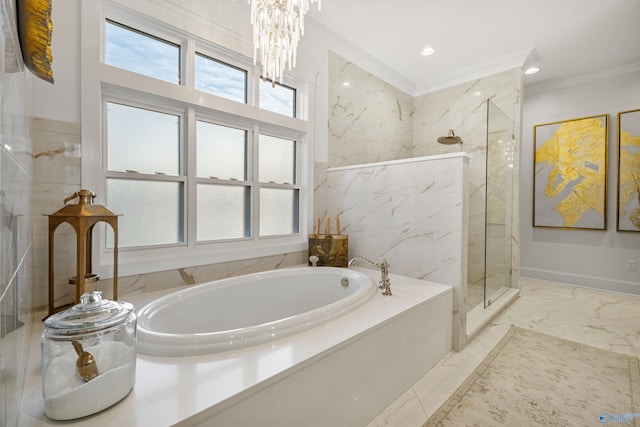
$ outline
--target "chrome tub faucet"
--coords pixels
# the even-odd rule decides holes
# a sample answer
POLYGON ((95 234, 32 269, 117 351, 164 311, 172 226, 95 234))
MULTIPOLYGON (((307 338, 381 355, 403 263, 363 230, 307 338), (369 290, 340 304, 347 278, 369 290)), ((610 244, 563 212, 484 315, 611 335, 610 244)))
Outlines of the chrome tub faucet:
POLYGON ((390 286, 391 286, 389 276, 389 262, 385 259, 380 263, 373 261, 364 257, 353 257, 348 263, 347 267, 352 266, 355 262, 360 261, 365 261, 381 269, 381 278, 378 283, 379 283, 379 289, 383 289, 382 295, 387 296, 391 296, 392 294, 390 286))

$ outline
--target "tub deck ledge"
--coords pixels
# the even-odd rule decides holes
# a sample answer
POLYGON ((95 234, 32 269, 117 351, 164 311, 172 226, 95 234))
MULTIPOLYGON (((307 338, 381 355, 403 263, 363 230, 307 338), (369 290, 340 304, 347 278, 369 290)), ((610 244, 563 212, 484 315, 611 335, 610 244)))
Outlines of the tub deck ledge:
MULTIPOLYGON (((131 393, 120 402, 102 412, 82 419, 82 427, 204 425, 225 425, 232 419, 236 425, 250 425, 258 419, 261 424, 299 425, 300 420, 306 420, 305 425, 364 425, 422 376, 451 350, 452 287, 391 274, 393 296, 383 297, 379 291, 370 302, 341 317, 302 333, 268 343, 235 351, 199 356, 163 357, 138 354, 135 386, 131 393), (335 393, 342 388, 348 399, 335 393), (363 375, 367 378, 367 384, 361 384, 363 375)), ((42 331, 42 321, 34 321, 19 425, 31 427, 60 425, 45 416, 41 390, 39 337, 42 331)), ((130 302, 138 309, 155 299, 175 290, 175 288, 141 295, 123 296, 122 300, 130 302)), ((380 271, 354 267, 377 281, 380 271)))

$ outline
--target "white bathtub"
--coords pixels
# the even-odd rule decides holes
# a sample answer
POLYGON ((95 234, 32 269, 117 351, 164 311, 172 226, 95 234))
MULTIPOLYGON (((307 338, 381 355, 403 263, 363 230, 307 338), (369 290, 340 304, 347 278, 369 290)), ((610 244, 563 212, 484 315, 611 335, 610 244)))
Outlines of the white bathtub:
MULTIPOLYGON (((451 350, 453 293, 452 287, 401 276, 391 273, 393 296, 385 297, 379 292, 358 308, 315 327, 283 338, 234 351, 182 357, 172 357, 137 354, 136 387, 125 399, 108 409, 82 420, 83 427, 101 427, 107 425, 126 425, 132 427, 260 426, 265 427, 343 427, 364 426, 416 382, 451 350)), ((39 366, 40 362, 39 338, 43 323, 33 320, 34 328, 22 406, 21 425, 25 427, 54 427, 59 423, 45 418, 39 366)), ((175 291, 175 289, 123 297, 138 309, 175 291)), ((355 267, 350 269, 365 274, 375 282, 380 278, 380 271, 355 267)))
POLYGON ((138 353, 161 356, 188 356, 222 352, 260 344, 285 337, 316 326, 352 311, 368 301, 376 293, 377 285, 367 276, 354 270, 329 267, 302 267, 250 274, 211 282, 171 293, 147 305, 138 312, 138 353))

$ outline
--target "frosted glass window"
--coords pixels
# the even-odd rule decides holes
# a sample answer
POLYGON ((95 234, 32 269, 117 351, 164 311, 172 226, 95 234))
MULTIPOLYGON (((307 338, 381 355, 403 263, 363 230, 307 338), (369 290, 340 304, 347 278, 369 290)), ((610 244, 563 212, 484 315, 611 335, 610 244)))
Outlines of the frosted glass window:
POLYGON ((246 90, 247 72, 243 70, 224 63, 200 54, 196 54, 195 59, 195 89, 206 92, 242 103, 246 103, 246 90))
POLYGON ((198 184, 197 189, 197 241, 204 241, 243 238, 250 235, 249 219, 250 193, 249 188, 244 186, 230 186, 220 185, 198 184))
POLYGON ((197 126, 197 176, 208 178, 213 177, 221 179, 229 179, 246 180, 246 160, 247 156, 246 149, 247 131, 219 125, 198 121, 197 126))
POLYGON ((160 173, 178 175, 180 170, 180 118, 179 116, 108 102, 107 106, 108 144, 108 170, 113 171, 125 171, 130 170, 142 173, 160 173))
POLYGON ((295 141, 260 134, 259 139, 259 181, 264 182, 295 184, 296 166, 296 145, 295 141))
POLYGON ((105 62, 110 65, 179 85, 180 81, 180 46, 161 39, 110 21, 106 21, 106 33, 105 62))
MULTIPOLYGON (((184 241, 183 224, 183 184, 179 182, 172 182, 148 180, 116 179, 108 178, 107 183, 107 206, 112 212, 123 215, 118 218, 118 229, 119 247, 124 247, 180 243, 184 241)), ((107 225, 107 247, 113 247, 113 237, 111 228, 107 225)))
POLYGON ((296 97, 296 90, 287 86, 276 83, 273 85, 271 81, 260 79, 260 95, 259 106, 263 109, 282 114, 291 117, 295 117, 296 113, 296 105, 295 101, 296 97))
POLYGON ((298 233, 299 229, 299 194, 298 190, 292 189, 260 188, 260 236, 288 235, 298 233))
MULTIPOLYGON (((88 75, 90 85, 98 89, 96 126, 88 133, 89 151, 100 154, 86 171, 90 180, 100 180, 105 204, 119 216, 119 245, 124 248, 123 259, 136 270, 142 261, 168 251, 186 263, 194 252, 205 254, 230 253, 224 257, 236 259, 271 252, 275 245, 301 242, 306 218, 300 219, 302 203, 311 203, 307 187, 301 185, 312 172, 301 162, 306 134, 295 117, 297 113, 308 109, 306 96, 297 97, 298 89, 305 92, 306 82, 288 77, 285 85, 262 80, 258 69, 250 58, 228 46, 222 46, 191 33, 189 29, 173 27, 152 17, 132 14, 106 8, 98 26, 91 33, 101 39, 100 51, 93 55, 91 67, 105 71, 88 75)), ((100 236, 100 246, 113 247, 113 232, 108 225, 100 236)))

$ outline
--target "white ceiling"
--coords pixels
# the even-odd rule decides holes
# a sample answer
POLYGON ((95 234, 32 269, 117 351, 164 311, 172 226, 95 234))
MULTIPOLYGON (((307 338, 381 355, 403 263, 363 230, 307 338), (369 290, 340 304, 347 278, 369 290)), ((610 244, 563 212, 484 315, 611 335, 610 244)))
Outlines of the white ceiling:
POLYGON ((487 66, 523 60, 532 51, 529 61, 536 59, 541 70, 538 74, 524 77, 526 87, 640 68, 640 0, 321 0, 321 11, 312 3, 307 17, 336 33, 372 57, 391 68, 417 88, 429 88, 430 82, 446 80, 462 73, 470 74, 487 66), (421 56, 420 51, 427 45, 435 47, 438 51, 430 57, 421 56))

